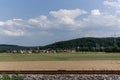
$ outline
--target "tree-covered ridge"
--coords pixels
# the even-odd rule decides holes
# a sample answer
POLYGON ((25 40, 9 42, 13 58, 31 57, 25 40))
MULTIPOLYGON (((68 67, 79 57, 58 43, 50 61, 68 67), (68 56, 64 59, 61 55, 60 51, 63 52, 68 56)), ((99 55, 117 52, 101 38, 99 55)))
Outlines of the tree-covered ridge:
POLYGON ((120 37, 112 37, 100 38, 88 37, 84 37, 86 38, 81 38, 65 41, 63 41, 51 44, 44 47, 45 48, 61 49, 70 49, 75 48, 79 51, 110 51, 108 49, 112 50, 113 48, 117 49, 115 48, 119 49, 120 47, 120 37))
POLYGON ((68 48, 83 47, 107 47, 116 46, 120 47, 120 37, 116 38, 112 37, 104 38, 99 38, 87 37, 85 38, 80 38, 71 40, 58 42, 45 46, 45 47, 58 48, 68 48))
POLYGON ((51 44, 45 46, 29 47, 20 46, 14 45, 0 45, 0 51, 3 52, 1 51, 16 50, 30 50, 30 49, 34 50, 39 49, 43 50, 50 49, 56 50, 71 49, 76 49, 78 51, 106 51, 108 52, 112 50, 113 51, 120 51, 120 37, 111 37, 101 38, 89 37, 86 37, 82 38, 74 39, 66 41, 62 41, 51 44))

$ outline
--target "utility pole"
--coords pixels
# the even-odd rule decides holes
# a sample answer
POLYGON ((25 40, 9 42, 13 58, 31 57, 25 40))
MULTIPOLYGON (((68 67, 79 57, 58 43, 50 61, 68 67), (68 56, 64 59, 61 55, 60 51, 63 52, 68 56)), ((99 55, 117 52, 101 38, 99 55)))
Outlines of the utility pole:
POLYGON ((116 47, 118 47, 117 42, 117 38, 118 34, 117 36, 115 32, 113 35, 111 35, 113 38, 114 42, 113 46, 116 47))
POLYGON ((102 40, 104 41, 101 48, 103 53, 104 51, 105 53, 104 49, 105 51, 105 47, 106 37, 102 40))
POLYGON ((117 36, 114 32, 113 39, 114 37, 114 47, 117 47, 117 41, 116 40, 117 36))

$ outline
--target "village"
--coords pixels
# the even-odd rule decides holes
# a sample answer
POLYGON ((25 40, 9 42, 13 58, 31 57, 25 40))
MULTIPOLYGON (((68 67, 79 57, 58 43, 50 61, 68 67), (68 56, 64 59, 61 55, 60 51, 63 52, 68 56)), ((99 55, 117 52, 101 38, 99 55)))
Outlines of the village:
POLYGON ((13 53, 19 53, 23 54, 28 53, 28 54, 37 53, 68 53, 66 52, 71 53, 75 53, 76 51, 76 49, 75 48, 69 49, 59 49, 55 50, 50 48, 46 49, 41 49, 37 48, 39 49, 32 49, 26 50, 28 49, 24 50, 12 50, 8 52, 13 53))

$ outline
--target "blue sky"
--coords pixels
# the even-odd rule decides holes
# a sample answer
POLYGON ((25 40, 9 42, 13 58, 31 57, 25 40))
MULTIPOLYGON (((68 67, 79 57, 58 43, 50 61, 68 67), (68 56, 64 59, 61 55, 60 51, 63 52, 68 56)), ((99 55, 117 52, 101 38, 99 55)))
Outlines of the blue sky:
POLYGON ((120 33, 120 6, 120 0, 71 0, 11 0, 13 1, 7 0, 0 0, 0 44, 12 44, 26 46, 32 46, 45 45, 59 41, 62 41, 76 38, 85 37, 109 37, 114 35, 115 33, 118 37, 120 33))
POLYGON ((0 6, 1 14, 0 12, 1 17, 0 19, 3 20, 5 20, 13 18, 23 18, 27 19, 25 18, 36 17, 42 15, 48 15, 50 11, 52 11, 56 10, 56 11, 60 9, 74 9, 78 8, 82 9, 89 10, 89 11, 94 8, 101 8, 102 4, 99 4, 103 2, 100 0, 94 0, 93 2, 89 0, 90 1, 84 0, 70 0, 72 1, 64 0, 12 0, 14 1, 6 0, 0 0, 0 6))

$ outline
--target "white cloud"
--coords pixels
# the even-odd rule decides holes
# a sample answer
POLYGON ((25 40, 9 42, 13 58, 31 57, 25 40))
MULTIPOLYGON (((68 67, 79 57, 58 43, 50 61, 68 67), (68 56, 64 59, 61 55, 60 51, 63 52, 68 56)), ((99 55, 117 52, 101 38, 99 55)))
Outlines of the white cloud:
POLYGON ((97 15, 101 15, 101 14, 99 10, 100 9, 93 9, 95 10, 91 10, 91 14, 94 15, 99 16, 97 15))
POLYGON ((107 27, 120 25, 119 24, 118 20, 119 21, 118 17, 117 19, 116 16, 104 14, 103 15, 97 16, 91 15, 84 19, 83 18, 83 23, 87 26, 89 27, 92 26, 90 27, 94 26, 99 27, 97 26, 102 26, 107 27))
POLYGON ((3 26, 5 23, 2 21, 0 21, 0 26, 3 26))
POLYGON ((13 36, 23 36, 25 33, 23 29, 24 29, 24 23, 22 19, 13 19, 5 21, 0 21, 0 34, 4 35, 13 36))
POLYGON ((57 18, 66 17, 66 16, 71 18, 75 18, 82 14, 86 13, 86 11, 79 9, 69 10, 65 9, 61 9, 57 11, 51 11, 50 14, 55 17, 57 18))
POLYGON ((116 9, 120 9, 120 0, 116 0, 112 1, 108 0, 106 0, 104 1, 104 5, 105 5, 116 8, 116 9))
POLYGON ((0 21, 0 31, 4 32, 3 33, 4 35, 4 33, 10 36, 13 36, 11 35, 16 36, 14 35, 19 36, 24 35, 32 33, 32 34, 37 32, 40 31, 40 32, 45 31, 43 30, 49 31, 49 29, 53 30, 55 29, 59 29, 63 30, 64 29, 69 30, 73 30, 78 28, 79 27, 78 24, 79 20, 77 23, 76 17, 77 18, 81 15, 86 13, 86 11, 79 9, 68 10, 66 9, 61 9, 57 11, 50 11, 49 13, 51 17, 51 19, 49 18, 45 15, 40 15, 39 17, 33 18, 26 20, 25 20, 19 18, 15 18, 10 20, 4 21, 0 21), (18 32, 18 33, 16 32, 17 30, 18 32), (7 28, 7 32, 6 30, 7 28))
POLYGON ((21 26, 21 22, 23 24, 22 20, 23 21, 22 19, 11 19, 13 20, 9 20, 2 22, 4 21, 0 21, 0 26, 21 26))
POLYGON ((86 11, 79 9, 69 10, 65 9, 61 9, 57 11, 51 11, 50 13, 53 17, 57 18, 58 21, 62 24, 71 24, 69 25, 74 24, 75 24, 75 18, 79 17, 81 15, 86 13, 86 11))
POLYGON ((13 19, 5 21, 0 21, 0 34, 4 35, 15 36, 24 36, 29 34, 36 35, 36 34, 46 36, 50 34, 52 35, 56 34, 61 30, 69 33, 70 32, 78 32, 81 30, 87 29, 87 28, 95 30, 98 27, 100 31, 101 30, 100 28, 103 27, 106 29, 113 27, 118 28, 120 28, 120 17, 118 17, 119 11, 118 14, 113 15, 109 14, 107 14, 103 12, 98 9, 95 9, 91 10, 91 12, 84 17, 80 17, 86 13, 86 11, 79 9, 68 10, 66 9, 61 9, 57 11, 51 11, 49 12, 49 16, 44 15, 40 15, 39 17, 27 19, 28 20, 20 19, 13 19))
POLYGON ((14 36, 23 36, 24 34, 24 32, 20 30, 12 31, 8 30, 4 30, 2 31, 5 35, 14 36))
POLYGON ((18 19, 17 18, 13 19, 13 21, 22 21, 22 19, 18 19))
POLYGON ((33 18, 28 20, 28 25, 35 26, 37 26, 41 28, 48 28, 50 26, 50 22, 47 18, 47 16, 42 15, 36 18, 33 18))

